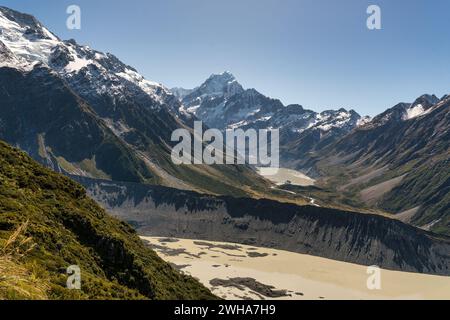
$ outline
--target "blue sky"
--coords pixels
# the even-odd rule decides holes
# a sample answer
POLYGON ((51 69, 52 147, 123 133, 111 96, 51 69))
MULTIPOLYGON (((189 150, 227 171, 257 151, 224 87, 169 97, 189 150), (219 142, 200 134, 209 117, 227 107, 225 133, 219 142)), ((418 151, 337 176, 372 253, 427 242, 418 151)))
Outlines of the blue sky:
POLYGON ((450 93, 450 27, 448 20, 450 0, 370 0, 191 0, 70 0, 0 0, 0 4, 34 15, 62 39, 73 38, 96 49, 113 53, 126 63, 133 66, 149 79, 160 82, 169 87, 180 86, 189 88, 199 85, 212 73, 230 70, 246 88, 252 87, 265 94, 287 103, 298 103, 315 110, 344 107, 354 109, 362 114, 374 115, 401 101, 407 102, 424 93, 434 93, 439 96, 450 93), (369 4, 378 4, 382 11, 382 30, 371 31, 366 28, 366 10, 369 4), (74 31, 66 29, 66 7, 71 4, 80 5, 82 12, 82 29, 74 31))

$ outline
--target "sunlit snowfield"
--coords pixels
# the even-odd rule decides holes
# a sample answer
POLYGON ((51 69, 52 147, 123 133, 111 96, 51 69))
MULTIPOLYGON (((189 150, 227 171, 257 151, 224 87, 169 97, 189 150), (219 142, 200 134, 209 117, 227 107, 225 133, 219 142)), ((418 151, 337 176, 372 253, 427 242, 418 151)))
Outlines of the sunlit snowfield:
POLYGON ((381 290, 368 290, 367 285, 367 267, 348 263, 279 250, 256 247, 230 243, 151 237, 142 238, 153 247, 163 259, 171 263, 180 270, 197 278, 218 296, 227 299, 372 299, 450 299, 450 277, 381 270, 381 290))

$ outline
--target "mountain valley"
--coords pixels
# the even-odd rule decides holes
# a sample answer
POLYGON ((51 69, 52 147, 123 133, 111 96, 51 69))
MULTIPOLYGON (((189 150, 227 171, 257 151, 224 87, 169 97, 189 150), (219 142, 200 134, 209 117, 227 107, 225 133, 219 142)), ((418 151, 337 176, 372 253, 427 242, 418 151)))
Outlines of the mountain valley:
MULTIPOLYGON (((0 270, 15 269, 27 278, 25 294, 17 286, 3 290, 0 274, 0 298, 85 299, 215 299, 220 296, 232 297, 243 285, 245 293, 256 299, 260 293, 246 289, 257 287, 268 295, 279 293, 280 286, 262 285, 243 272, 241 277, 203 279, 194 268, 197 264, 215 264, 215 260, 202 260, 197 251, 204 249, 206 240, 226 249, 220 259, 233 259, 232 243, 280 255, 295 261, 307 261, 313 265, 332 261, 350 279, 354 270, 365 270, 367 266, 379 265, 391 278, 398 274, 423 287, 427 277, 450 277, 450 96, 422 95, 411 103, 402 102, 374 117, 364 116, 349 108, 339 108, 317 112, 296 104, 287 105, 252 88, 244 88, 230 71, 214 74, 194 89, 169 88, 144 76, 112 54, 98 51, 72 40, 61 40, 34 17, 0 6, 0 270), (175 164, 170 157, 176 142, 172 141, 173 131, 183 129, 194 134, 194 121, 202 121, 207 129, 230 130, 279 129, 280 169, 276 175, 263 174, 260 166, 247 164, 237 165, 175 164), (1 251, 16 236, 14 230, 23 230, 23 241, 32 241, 37 245, 17 260, 1 251), (89 284, 77 293, 65 289, 66 268, 73 264, 81 266, 89 284), (177 264, 194 258, 190 275, 200 278, 201 282, 177 270, 177 264), (189 246, 181 255, 179 245, 189 246), (170 256, 170 249, 179 253, 170 256)), ((346 284, 340 293, 350 297, 365 290, 346 284)), ((255 253, 231 267, 238 269, 256 257, 255 253)), ((339 275, 330 271, 330 282, 319 286, 333 286, 339 275)), ((404 292, 393 286, 390 297, 404 292)), ((320 299, 319 291, 312 287, 315 297, 320 299)), ((252 264, 251 269, 267 274, 252 264)))

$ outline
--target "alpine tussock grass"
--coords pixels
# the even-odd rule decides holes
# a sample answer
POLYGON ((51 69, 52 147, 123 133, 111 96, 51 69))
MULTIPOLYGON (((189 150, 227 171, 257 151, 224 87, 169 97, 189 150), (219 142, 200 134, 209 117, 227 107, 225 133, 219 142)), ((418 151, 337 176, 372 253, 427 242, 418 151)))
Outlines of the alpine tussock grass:
POLYGON ((22 258, 28 254, 36 246, 32 242, 32 237, 24 236, 29 222, 27 221, 18 227, 6 241, 2 246, 0 243, 0 299, 47 299, 46 293, 49 288, 46 284, 35 276, 22 262, 22 258))

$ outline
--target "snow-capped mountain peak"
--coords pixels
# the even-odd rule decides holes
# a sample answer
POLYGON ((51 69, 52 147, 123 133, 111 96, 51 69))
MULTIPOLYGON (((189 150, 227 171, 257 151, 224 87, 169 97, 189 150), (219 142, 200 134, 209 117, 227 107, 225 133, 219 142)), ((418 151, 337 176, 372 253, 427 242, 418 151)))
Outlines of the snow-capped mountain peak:
POLYGON ((23 33, 29 38, 38 38, 48 40, 60 40, 46 28, 33 16, 15 11, 6 7, 0 6, 0 28, 8 30, 10 35, 23 33))
POLYGON ((16 60, 22 63, 26 63, 32 64, 37 62, 48 63, 48 59, 54 47, 60 42, 58 38, 41 25, 34 17, 16 12, 4 7, 0 7, 0 40, 9 51, 14 54, 16 60))
POLYGON ((438 107, 441 100, 443 99, 440 99, 434 95, 424 94, 416 99, 413 103, 400 103, 378 115, 371 121, 367 125, 371 127, 375 127, 398 122, 407 121, 421 117, 427 115, 438 107))
MULTIPOLYGON (((245 91, 241 84, 236 79, 232 73, 226 71, 219 74, 213 74, 206 79, 200 86, 193 89, 185 89, 177 88, 173 89, 177 96, 183 104, 183 105, 180 111, 191 113, 197 115, 198 112, 203 112, 204 107, 209 108, 214 105, 219 105, 226 102, 230 98, 245 91)), ((215 110, 214 113, 220 113, 220 110, 215 110)))
POLYGON ((202 94, 215 95, 224 95, 229 97, 237 93, 244 91, 242 87, 237 81, 233 74, 227 71, 219 74, 214 74, 209 77, 199 88, 202 94))
MULTIPOLYGON (((90 89, 94 88, 95 94, 107 94, 115 99, 119 97, 130 96, 130 91, 137 96, 148 95, 152 102, 145 103, 154 108, 166 104, 173 112, 178 113, 179 105, 174 95, 161 84, 147 80, 134 69, 123 63, 113 55, 96 51, 86 46, 79 45, 73 40, 63 41, 54 35, 32 16, 20 13, 4 7, 0 7, 0 38, 2 55, 8 55, 8 60, 1 61, 3 65, 7 64, 10 67, 21 68, 25 65, 30 68, 37 64, 41 63, 56 72, 72 86, 89 86, 90 89)), ((79 92, 88 92, 89 90, 80 89, 79 92)))
POLYGON ((256 128, 260 129, 267 128, 272 128, 298 135, 306 131, 318 130, 322 134, 326 134, 331 131, 338 130, 342 132, 347 132, 357 126, 370 121, 366 119, 360 122, 361 116, 354 111, 342 108, 338 110, 329 110, 318 113, 311 110, 305 110, 301 105, 294 105, 284 106, 280 100, 270 98, 262 94, 255 89, 243 89, 234 76, 229 72, 224 72, 220 74, 213 74, 201 85, 183 96, 183 91, 176 89, 182 99, 184 111, 193 113, 211 127, 222 129, 231 128, 256 128), (229 91, 232 86, 237 90, 229 91))

